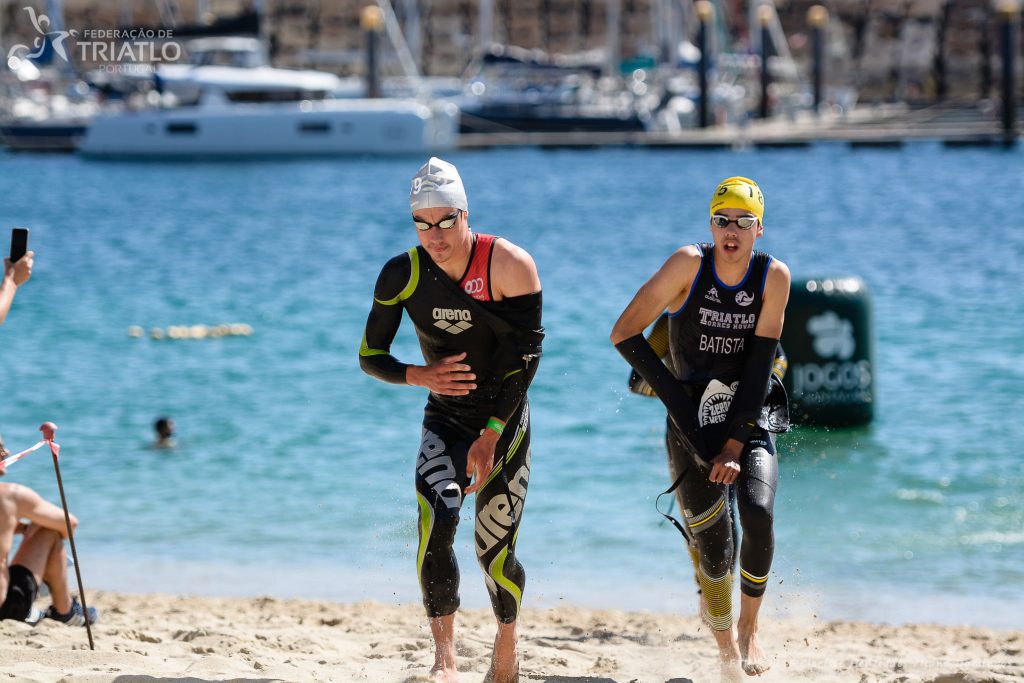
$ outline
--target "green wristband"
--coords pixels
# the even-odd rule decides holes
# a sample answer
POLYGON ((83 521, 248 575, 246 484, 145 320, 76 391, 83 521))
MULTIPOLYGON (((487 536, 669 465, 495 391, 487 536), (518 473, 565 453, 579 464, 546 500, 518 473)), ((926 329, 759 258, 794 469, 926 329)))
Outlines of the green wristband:
POLYGON ((490 429, 497 433, 500 437, 502 435, 505 427, 505 423, 494 417, 490 417, 486 425, 486 428, 490 429))

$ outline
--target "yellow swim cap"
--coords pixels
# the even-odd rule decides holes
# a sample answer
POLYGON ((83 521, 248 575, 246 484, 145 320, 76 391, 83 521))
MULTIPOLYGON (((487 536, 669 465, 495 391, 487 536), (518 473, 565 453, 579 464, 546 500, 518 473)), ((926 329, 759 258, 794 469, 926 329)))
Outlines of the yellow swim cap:
POLYGON ((717 210, 726 208, 746 210, 757 217, 763 224, 764 204, 763 194, 757 184, 751 179, 737 176, 724 179, 717 187, 710 203, 710 214, 714 215, 717 210))

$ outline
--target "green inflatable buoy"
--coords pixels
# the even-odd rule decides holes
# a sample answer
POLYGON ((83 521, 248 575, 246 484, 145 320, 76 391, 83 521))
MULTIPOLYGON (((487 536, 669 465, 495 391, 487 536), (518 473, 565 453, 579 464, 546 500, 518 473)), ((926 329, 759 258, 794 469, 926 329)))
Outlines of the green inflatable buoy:
POLYGON ((785 386, 789 394, 791 416, 794 423, 834 427, 861 425, 872 421, 875 398, 870 296, 864 281, 856 277, 793 280, 781 342, 789 358, 789 370, 785 377, 785 386))

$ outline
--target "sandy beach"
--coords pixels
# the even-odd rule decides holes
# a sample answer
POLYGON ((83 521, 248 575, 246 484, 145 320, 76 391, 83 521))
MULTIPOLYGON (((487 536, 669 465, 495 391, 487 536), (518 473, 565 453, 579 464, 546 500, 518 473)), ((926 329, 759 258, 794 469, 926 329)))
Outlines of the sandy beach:
MULTIPOLYGON (((96 592, 89 602, 102 610, 102 621, 94 627, 96 650, 89 652, 85 630, 45 620, 35 627, 11 621, 0 622, 0 680, 23 681, 290 681, 420 681, 433 660, 429 633, 419 605, 390 605, 372 602, 346 604, 295 599, 190 597, 155 594, 142 595, 96 592)), ((844 621, 821 622, 811 617, 791 620, 765 620, 763 643, 772 657, 772 669, 756 681, 870 681, 958 683, 1000 682, 1024 679, 1024 631, 927 625, 884 626, 844 621)), ((565 607, 556 609, 524 609, 521 621, 522 680, 555 683, 700 682, 717 680, 713 640, 697 617, 565 607)), ((487 669, 493 625, 489 610, 465 610, 459 620, 461 681, 480 681, 487 669)))

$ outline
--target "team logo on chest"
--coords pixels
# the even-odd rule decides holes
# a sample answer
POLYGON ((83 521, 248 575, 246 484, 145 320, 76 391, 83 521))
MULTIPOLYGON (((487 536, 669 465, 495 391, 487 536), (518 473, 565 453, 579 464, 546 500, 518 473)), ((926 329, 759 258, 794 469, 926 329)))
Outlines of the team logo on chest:
POLYGON ((705 299, 706 299, 715 303, 721 303, 718 292, 716 287, 712 286, 705 295, 705 299))
POLYGON ((452 334, 458 334, 471 328, 472 327, 470 311, 464 309, 433 308, 433 317, 435 320, 435 326, 452 334))
POLYGON ((698 423, 703 427, 724 422, 734 395, 740 383, 736 382, 727 385, 714 378, 707 386, 701 398, 698 413, 698 423))
POLYGON ((463 289, 466 293, 475 298, 480 299, 484 293, 485 285, 483 278, 478 277, 470 280, 463 284, 463 289))
POLYGON ((754 299, 753 295, 745 291, 740 291, 736 293, 735 298, 736 303, 741 306, 748 306, 752 303, 754 299))

